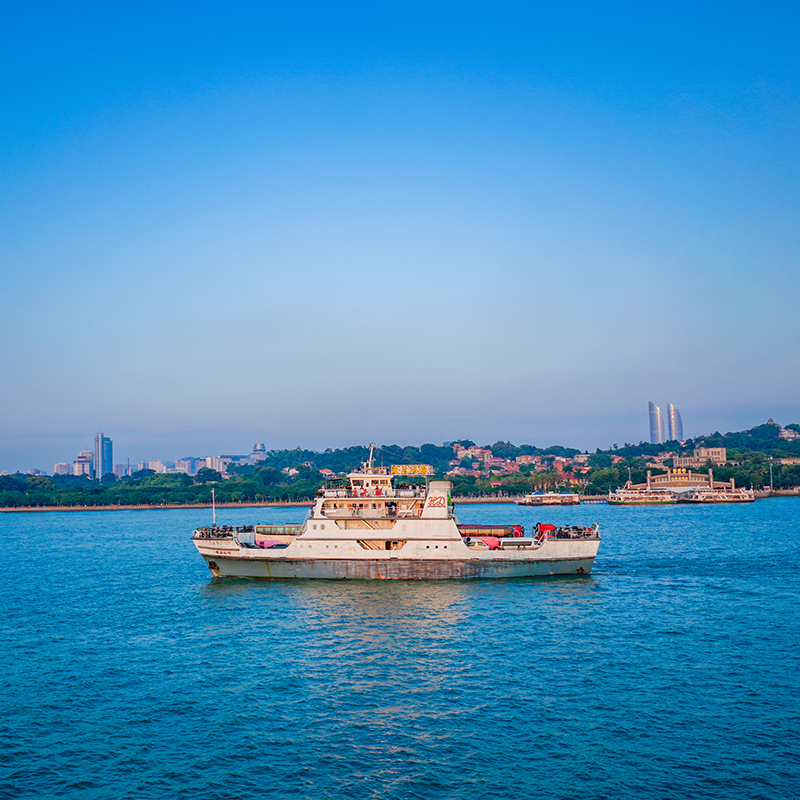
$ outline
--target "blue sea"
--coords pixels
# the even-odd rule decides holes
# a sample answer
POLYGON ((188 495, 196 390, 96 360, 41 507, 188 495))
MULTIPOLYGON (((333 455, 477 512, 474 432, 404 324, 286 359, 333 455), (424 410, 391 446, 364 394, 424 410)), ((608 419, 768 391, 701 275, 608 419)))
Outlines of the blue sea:
MULTIPOLYGON (((0 797, 97 799, 402 798, 485 800, 497 798, 732 798, 797 798, 800 787, 800 499, 772 499, 745 506, 644 508, 583 507, 539 510, 508 505, 466 505, 457 509, 464 522, 600 522, 603 540, 593 573, 587 577, 471 582, 260 582, 235 579, 213 580, 189 539, 194 526, 209 523, 210 513, 196 510, 0 514, 3 574, 0 664, 0 797)), ((302 520, 306 509, 245 509, 222 509, 220 522, 302 520)))

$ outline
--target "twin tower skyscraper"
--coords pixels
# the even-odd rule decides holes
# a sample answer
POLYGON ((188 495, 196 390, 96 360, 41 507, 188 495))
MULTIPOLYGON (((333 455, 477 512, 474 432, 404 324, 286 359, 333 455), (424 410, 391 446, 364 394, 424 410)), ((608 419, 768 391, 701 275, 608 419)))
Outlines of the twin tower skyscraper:
MULTIPOLYGON (((665 433, 663 416, 660 407, 649 401, 650 437, 650 444, 661 444, 665 442, 664 433, 665 433)), ((683 431, 681 415, 677 409, 672 403, 667 403, 667 437, 666 441, 683 441, 683 431)))

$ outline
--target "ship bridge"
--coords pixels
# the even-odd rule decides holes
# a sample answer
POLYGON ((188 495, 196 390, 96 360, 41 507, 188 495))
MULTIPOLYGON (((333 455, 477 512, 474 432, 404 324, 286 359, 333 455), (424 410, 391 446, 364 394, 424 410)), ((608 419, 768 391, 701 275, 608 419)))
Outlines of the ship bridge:
POLYGON ((449 481, 431 481, 430 477, 434 472, 432 465, 418 464, 412 465, 374 466, 372 445, 368 462, 347 475, 348 485, 330 483, 320 491, 312 516, 343 519, 354 518, 378 520, 394 520, 400 518, 452 518, 453 512, 449 481), (402 477, 414 478, 425 477, 425 483, 403 482, 402 477))

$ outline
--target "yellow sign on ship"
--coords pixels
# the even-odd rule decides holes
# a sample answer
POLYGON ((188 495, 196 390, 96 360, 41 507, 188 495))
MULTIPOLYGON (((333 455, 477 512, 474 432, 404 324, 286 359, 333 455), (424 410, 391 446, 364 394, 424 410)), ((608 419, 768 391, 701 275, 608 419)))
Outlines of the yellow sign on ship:
POLYGON ((412 465, 391 465, 391 474, 396 475, 427 475, 434 474, 434 471, 431 465, 421 464, 412 465))

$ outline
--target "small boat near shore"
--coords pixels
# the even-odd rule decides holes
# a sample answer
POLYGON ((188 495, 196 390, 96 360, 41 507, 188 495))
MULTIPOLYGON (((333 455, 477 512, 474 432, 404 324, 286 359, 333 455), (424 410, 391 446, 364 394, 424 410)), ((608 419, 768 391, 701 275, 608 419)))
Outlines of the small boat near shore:
POLYGON ((560 493, 552 492, 536 492, 526 495, 515 502, 519 505, 530 506, 576 505, 580 505, 580 496, 576 493, 565 492, 560 493))
POLYGON ((694 489, 679 498, 679 503, 694 504, 739 503, 749 503, 755 501, 755 495, 753 489, 737 488, 712 488, 708 486, 702 486, 694 489))
POLYGON ((452 503, 449 480, 428 480, 428 470, 420 468, 411 474, 425 475, 424 485, 399 481, 409 468, 374 467, 371 449, 369 461, 348 475, 346 484, 331 484, 320 490, 306 521, 298 525, 260 525, 200 527, 193 532, 193 543, 215 577, 352 579, 453 579, 498 578, 589 574, 600 544, 599 526, 551 525, 537 524, 528 535, 522 525, 466 525, 459 522, 452 503))
POLYGON ((627 486, 610 492, 607 501, 609 505, 674 505, 678 502, 678 498, 673 492, 663 489, 639 488, 627 486))

